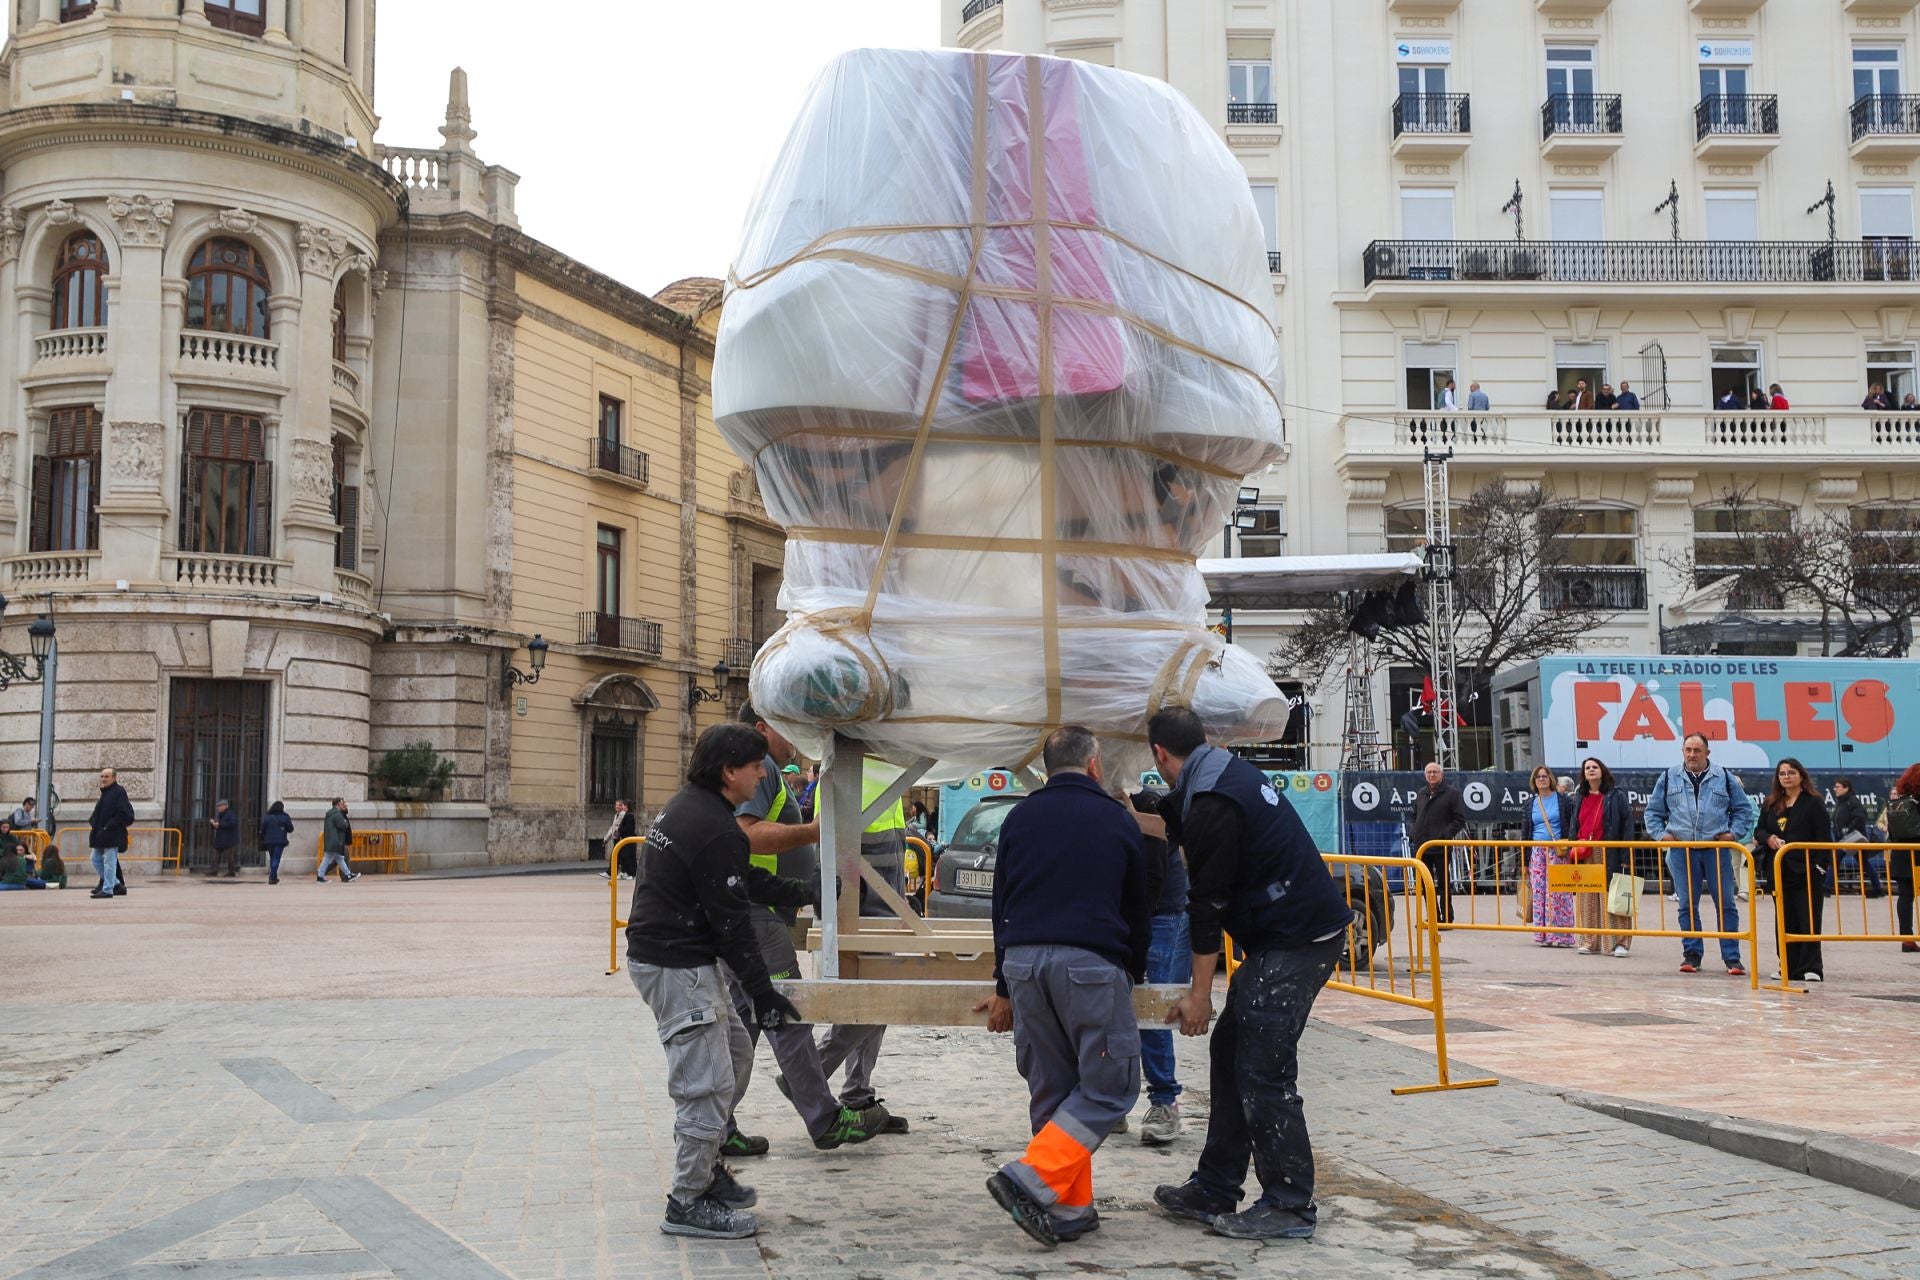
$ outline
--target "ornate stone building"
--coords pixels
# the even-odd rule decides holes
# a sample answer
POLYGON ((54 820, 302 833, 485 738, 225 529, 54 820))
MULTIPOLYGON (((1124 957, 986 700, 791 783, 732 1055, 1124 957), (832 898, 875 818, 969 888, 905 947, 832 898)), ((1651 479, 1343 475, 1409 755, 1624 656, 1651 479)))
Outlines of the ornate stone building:
MULTIPOLYGON (((192 862, 214 799, 231 797, 247 825, 276 797, 302 822, 303 853, 331 795, 350 797, 360 826, 407 828, 420 852, 525 860, 576 856, 615 794, 659 803, 672 784, 715 662, 751 644, 753 600, 777 588, 778 541, 712 426, 705 392, 717 282, 688 282, 652 300, 523 235, 512 210, 516 174, 476 158, 463 74, 454 72, 442 145, 424 150, 377 146, 372 91, 374 0, 289 5, 288 0, 13 0, 0 74, 0 288, 14 332, 0 347, 0 383, 12 400, 0 427, 0 587, 11 599, 0 644, 23 652, 27 619, 51 607, 59 632, 56 776, 67 822, 83 816, 97 767, 117 766, 144 823, 184 829, 192 862), (369 795, 369 769, 387 749, 424 738, 455 765, 446 792, 415 803, 369 795), (551 643, 540 683, 514 684, 535 632, 551 643)), ((0 696, 0 787, 25 794, 37 762, 39 690, 18 684, 0 696)))

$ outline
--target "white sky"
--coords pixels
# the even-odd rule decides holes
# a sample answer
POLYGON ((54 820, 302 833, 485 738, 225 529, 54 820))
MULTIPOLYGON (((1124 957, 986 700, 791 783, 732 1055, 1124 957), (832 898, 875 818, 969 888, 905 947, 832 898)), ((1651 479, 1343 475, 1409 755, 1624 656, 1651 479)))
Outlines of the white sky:
POLYGON ((447 5, 430 0, 383 0, 377 14, 376 105, 381 122, 377 140, 391 146, 438 147, 451 67, 467 70, 477 155, 520 174, 515 203, 523 231, 648 294, 685 275, 725 276, 752 191, 783 140, 808 84, 831 56, 852 46, 925 47, 938 44, 939 0, 476 0, 447 5))

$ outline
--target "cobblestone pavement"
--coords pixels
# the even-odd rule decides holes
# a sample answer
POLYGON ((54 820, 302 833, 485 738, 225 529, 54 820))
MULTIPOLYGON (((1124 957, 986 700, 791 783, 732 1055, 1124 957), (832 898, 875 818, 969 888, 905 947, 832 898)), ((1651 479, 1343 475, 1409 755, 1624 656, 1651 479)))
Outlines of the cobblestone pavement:
MULTIPOLYGON (((500 997, 495 979, 556 950, 586 966, 605 938, 540 932, 539 921, 570 919, 579 884, 522 885, 518 923, 495 938, 473 923, 496 915, 496 900, 465 882, 378 885, 368 898, 310 886, 291 974, 284 955, 225 944, 216 930, 184 925, 208 904, 231 918, 243 887, 192 885, 152 895, 140 916, 88 901, 35 903, 33 917, 0 915, 0 964, 21 973, 65 953, 60 971, 85 976, 98 955, 115 980, 87 988, 116 998, 0 1003, 0 1276, 712 1277, 1019 1277, 1105 1275, 1191 1280, 1246 1274, 1361 1278, 1439 1274, 1524 1277, 1908 1277, 1920 1275, 1920 1212, 1577 1109, 1548 1089, 1510 1080, 1494 1089, 1393 1099, 1388 1087, 1431 1075, 1431 1057, 1399 1042, 1320 1022, 1303 1043, 1303 1084, 1320 1154, 1323 1227, 1315 1241, 1246 1246, 1167 1220, 1149 1207, 1152 1185, 1184 1177, 1198 1148, 1197 1124, 1170 1150, 1118 1135, 1099 1155, 1095 1180, 1104 1229, 1081 1243, 1041 1253, 985 1197, 983 1177, 1024 1143, 1026 1106, 1007 1040, 973 1030, 903 1028, 889 1036, 878 1083, 915 1132, 831 1153, 817 1152, 763 1077, 742 1109, 750 1127, 774 1140, 774 1155, 738 1165, 761 1195, 761 1237, 728 1245, 670 1239, 656 1230, 672 1136, 658 1044, 645 1010, 622 977, 555 981, 574 995, 500 997), (334 924, 356 941, 319 967, 309 960, 334 924), (168 963, 185 931, 197 937, 201 960, 192 971, 168 963), (31 924, 61 931, 78 949, 48 953, 31 924), (248 999, 292 984, 308 998, 248 999), (336 995, 374 987, 392 998, 336 995)), ((1179 1041, 1182 1073, 1204 1086, 1204 1042, 1179 1041)), ((1698 1042, 1693 1069, 1713 1076, 1718 1051, 1698 1042)), ((1189 1121, 1204 1113, 1204 1089, 1188 1090, 1189 1121)))

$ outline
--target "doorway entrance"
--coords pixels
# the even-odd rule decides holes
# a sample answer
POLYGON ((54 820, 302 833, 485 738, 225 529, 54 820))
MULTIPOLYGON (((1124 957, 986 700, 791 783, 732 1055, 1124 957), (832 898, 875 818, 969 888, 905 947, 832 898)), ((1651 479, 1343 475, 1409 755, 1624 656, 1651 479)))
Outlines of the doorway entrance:
POLYGON ((265 865, 256 834, 265 808, 265 783, 268 684, 258 681, 203 679, 174 679, 171 688, 165 825, 183 832, 185 867, 202 871, 212 864, 212 832, 209 825, 219 799, 229 799, 239 821, 241 865, 251 867, 265 865))

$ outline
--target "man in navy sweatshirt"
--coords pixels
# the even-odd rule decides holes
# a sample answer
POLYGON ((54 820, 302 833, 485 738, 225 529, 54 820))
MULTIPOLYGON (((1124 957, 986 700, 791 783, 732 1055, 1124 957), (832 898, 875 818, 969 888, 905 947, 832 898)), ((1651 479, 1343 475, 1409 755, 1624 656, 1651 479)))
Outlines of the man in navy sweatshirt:
POLYGON ((1014 1031, 1017 1067, 1029 1085, 1033 1138, 1023 1157, 988 1178, 988 1191, 1024 1231, 1045 1246, 1077 1238, 1099 1225, 1092 1203, 1092 1158, 1102 1141, 1128 1113, 1139 1095, 1139 1034, 1132 1002, 1132 986, 1143 979, 1152 932, 1152 899, 1141 828, 1130 810, 1104 790, 1097 740, 1083 727, 1066 725, 1048 737, 1043 751, 1048 783, 1019 804, 1001 827, 993 896, 996 995, 975 1009, 988 1012, 991 1031, 1014 1031))

